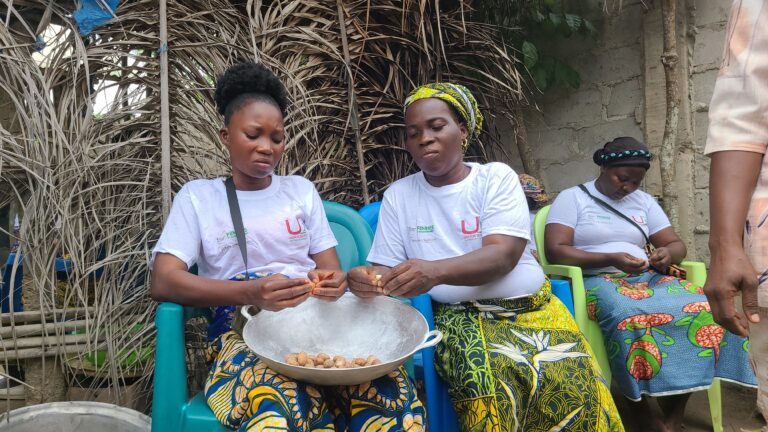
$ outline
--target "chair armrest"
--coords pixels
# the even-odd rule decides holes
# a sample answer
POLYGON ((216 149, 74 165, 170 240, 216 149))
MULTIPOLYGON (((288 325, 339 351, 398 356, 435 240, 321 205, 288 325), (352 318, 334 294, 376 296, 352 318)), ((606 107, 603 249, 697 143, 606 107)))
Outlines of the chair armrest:
POLYGON ((586 295, 583 282, 583 275, 581 267, 562 265, 549 264, 542 267, 546 275, 555 275, 565 277, 571 279, 571 288, 576 324, 584 333, 588 323, 588 318, 586 315, 586 295))
POLYGON ((180 430, 180 425, 182 410, 187 401, 187 392, 184 327, 185 321, 185 308, 175 303, 165 302, 158 305, 155 321, 157 331, 155 353, 154 388, 152 407, 152 431, 171 430, 180 430))
POLYGON ((586 292, 583 277, 583 273, 580 267, 561 265, 545 265, 543 268, 546 275, 556 275, 570 278, 573 299, 576 324, 592 347, 606 382, 610 384, 612 377, 610 366, 601 331, 596 322, 589 319, 587 315, 586 292))
POLYGON ((690 282, 694 283, 695 285, 702 286, 705 284, 707 276, 705 264, 703 262, 687 261, 682 261, 681 266, 688 272, 686 279, 690 282))

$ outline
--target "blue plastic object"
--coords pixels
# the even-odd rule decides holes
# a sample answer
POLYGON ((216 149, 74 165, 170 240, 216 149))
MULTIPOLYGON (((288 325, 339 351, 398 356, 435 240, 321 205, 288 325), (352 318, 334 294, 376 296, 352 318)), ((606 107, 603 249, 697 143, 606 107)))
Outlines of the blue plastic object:
POLYGON ((2 272, 2 278, 0 282, 0 312, 7 313, 12 310, 18 312, 23 310, 22 297, 22 286, 23 276, 22 257, 19 257, 19 264, 16 269, 15 274, 13 272, 14 261, 16 260, 16 253, 10 253, 8 257, 2 272))
MULTIPOLYGON (((423 378, 426 396, 426 405, 429 431, 454 432, 459 431, 457 416, 449 396, 447 384, 437 375, 434 364, 434 346, 421 350, 423 362, 423 378)), ((434 329, 434 319, 431 298, 427 293, 411 299, 411 303, 426 319, 430 331, 434 329)))
POLYGON ((361 208, 358 212, 369 225, 375 234, 378 222, 378 221, 381 202, 373 202, 368 204, 361 208))
POLYGON ((119 0, 108 0, 104 1, 90 0, 83 0, 78 9, 74 11, 73 16, 79 28, 82 35, 86 36, 92 32, 95 28, 104 24, 113 18, 118 6, 119 0), (105 4, 109 9, 103 8, 105 4))
MULTIPOLYGON (((183 307, 177 304, 166 302, 158 307, 155 321, 157 330, 153 401, 152 412, 152 431, 157 432, 175 431, 192 432, 227 431, 214 416, 202 394, 195 395, 190 401, 187 394, 184 330, 184 322, 196 316, 205 316, 210 319, 210 310, 205 308, 195 308, 183 307)), ((337 203, 323 202, 325 211, 332 229, 339 243, 337 249, 343 270, 347 270, 355 266, 364 264, 372 241, 372 230, 354 209, 337 203)))
POLYGON ((567 307, 572 316, 575 316, 574 309, 573 301, 570 284, 567 280, 551 280, 551 289, 553 294, 561 300, 563 304, 567 307))

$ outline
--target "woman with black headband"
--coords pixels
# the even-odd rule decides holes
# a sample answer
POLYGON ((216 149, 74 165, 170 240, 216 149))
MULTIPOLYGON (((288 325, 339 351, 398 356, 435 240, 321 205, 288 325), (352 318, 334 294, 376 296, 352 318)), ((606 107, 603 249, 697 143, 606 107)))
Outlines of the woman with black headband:
POLYGON ((631 400, 642 403, 643 418, 653 422, 650 427, 665 431, 681 431, 684 409, 691 392, 709 387, 714 378, 755 386, 755 378, 749 366, 746 341, 716 325, 701 287, 671 275, 670 267, 681 262, 686 254, 686 247, 673 229, 666 215, 652 196, 638 189, 650 166, 652 155, 646 145, 630 137, 618 137, 594 153, 593 160, 601 168, 597 179, 563 191, 554 202, 548 215, 545 236, 546 257, 553 263, 583 267, 589 317, 598 322, 603 334, 613 376, 623 394, 631 400), (643 396, 657 396, 663 417, 656 417, 643 396))

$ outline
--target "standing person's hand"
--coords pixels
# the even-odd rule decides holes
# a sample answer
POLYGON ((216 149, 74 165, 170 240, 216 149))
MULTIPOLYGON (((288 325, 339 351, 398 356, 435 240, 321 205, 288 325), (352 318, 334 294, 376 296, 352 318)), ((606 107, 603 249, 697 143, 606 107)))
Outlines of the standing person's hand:
POLYGON ((386 275, 381 280, 384 290, 387 295, 402 297, 415 297, 428 291, 439 283, 438 269, 436 264, 426 260, 412 259, 403 262, 395 267, 386 275))
POLYGON ((352 292, 356 295, 363 298, 369 298, 384 295, 381 281, 384 276, 390 272, 389 268, 381 266, 360 266, 352 269, 347 273, 347 281, 352 292))
POLYGON ((648 261, 638 258, 626 253, 621 252, 611 254, 611 262, 612 266, 617 268, 623 272, 630 274, 640 274, 648 268, 648 261))
POLYGON ((280 274, 277 274, 266 277, 245 282, 253 285, 246 292, 247 304, 254 305, 264 310, 273 311, 277 311, 299 305, 309 297, 311 288, 310 280, 301 278, 290 279, 280 274))
POLYGON ((672 256, 669 250, 665 247, 661 247, 655 249, 649 257, 649 264, 656 269, 665 274, 667 270, 672 263, 672 256))
POLYGON ((759 323, 757 294, 758 280, 757 273, 742 248, 738 247, 716 252, 711 257, 711 265, 706 282, 703 288, 709 302, 715 321, 734 334, 747 337, 749 333, 749 322, 759 323), (735 297, 741 292, 743 313, 735 309, 735 297))
POLYGON ((308 277, 314 286, 310 294, 314 297, 328 301, 335 301, 344 294, 348 285, 347 280, 346 273, 340 270, 328 270, 316 269, 309 272, 308 277))

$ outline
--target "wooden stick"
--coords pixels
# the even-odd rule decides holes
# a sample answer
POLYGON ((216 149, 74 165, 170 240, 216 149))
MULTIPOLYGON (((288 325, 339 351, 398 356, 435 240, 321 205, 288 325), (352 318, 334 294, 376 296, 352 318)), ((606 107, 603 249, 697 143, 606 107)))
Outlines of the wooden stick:
MULTIPOLYGON (((14 323, 40 323, 44 315, 47 321, 51 321, 55 318, 58 320, 74 317, 84 318, 86 314, 94 315, 99 308, 97 307, 80 307, 74 308, 55 309, 43 311, 37 310, 18 312, 0 313, 0 325, 5 326, 14 323)), ((117 305, 113 307, 113 314, 132 307, 135 309, 136 305, 117 305)))
POLYGON ((87 320, 74 320, 56 323, 52 322, 44 324, 32 324, 0 328, 0 338, 17 338, 21 337, 41 334, 45 331, 55 334, 56 330, 73 330, 86 327, 87 320))
POLYGON ((26 348, 39 348, 44 346, 49 347, 57 345, 66 345, 77 344, 85 346, 89 342, 94 342, 90 344, 93 346, 97 343, 102 342, 106 338, 103 336, 96 341, 92 341, 92 336, 87 334, 65 334, 58 336, 38 336, 19 338, 15 340, 4 341, 4 344, 0 344, 0 352, 4 350, 11 351, 26 348))
POLYGON ((161 175, 162 209, 162 219, 164 224, 169 212, 171 201, 171 170, 170 137, 169 90, 168 63, 167 6, 166 0, 160 0, 159 9, 159 29, 160 45, 159 49, 160 63, 160 105, 161 125, 161 175))
POLYGON ((59 345, 43 348, 33 348, 17 350, 9 350, 2 353, 8 361, 25 359, 47 357, 62 354, 71 354, 83 352, 87 349, 85 345, 71 344, 73 345, 59 345))

